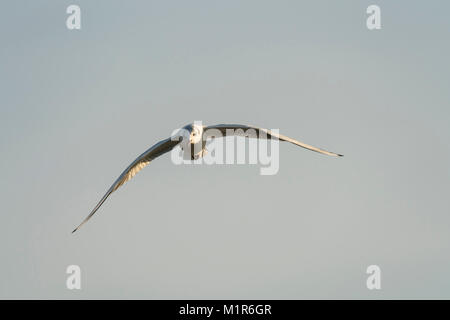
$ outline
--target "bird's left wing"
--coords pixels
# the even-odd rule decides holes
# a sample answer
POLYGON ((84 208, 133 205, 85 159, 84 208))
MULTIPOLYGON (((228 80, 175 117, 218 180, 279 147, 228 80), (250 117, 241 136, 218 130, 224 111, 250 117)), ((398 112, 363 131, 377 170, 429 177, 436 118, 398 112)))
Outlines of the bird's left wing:
MULTIPOLYGON (((239 133, 235 130, 241 130, 249 132, 252 131, 256 135, 255 138, 262 138, 260 137, 270 138, 274 137, 282 141, 286 141, 306 149, 316 152, 331 156, 336 156, 340 157, 342 155, 312 146, 307 144, 283 135, 274 133, 270 130, 253 126, 248 125, 232 124, 217 124, 219 125, 205 126, 204 128, 205 136, 212 136, 208 132, 208 130, 219 130, 224 138, 228 134, 228 130, 233 130, 231 134, 235 134, 239 133)), ((248 137, 252 137, 251 133, 248 137)))
POLYGON ((76 231, 85 223, 90 219, 105 201, 109 196, 112 193, 116 190, 126 182, 136 175, 137 173, 154 159, 172 150, 175 146, 181 142, 181 139, 177 138, 168 138, 157 143, 150 148, 142 154, 130 164, 113 184, 87 217, 85 218, 79 226, 72 231, 72 233, 76 231))

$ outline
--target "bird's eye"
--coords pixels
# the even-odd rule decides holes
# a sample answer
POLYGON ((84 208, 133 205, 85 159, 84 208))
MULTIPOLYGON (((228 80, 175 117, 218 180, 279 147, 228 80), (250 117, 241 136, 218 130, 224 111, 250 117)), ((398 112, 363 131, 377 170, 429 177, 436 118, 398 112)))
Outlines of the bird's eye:
POLYGON ((193 136, 196 136, 196 133, 194 131, 193 136))

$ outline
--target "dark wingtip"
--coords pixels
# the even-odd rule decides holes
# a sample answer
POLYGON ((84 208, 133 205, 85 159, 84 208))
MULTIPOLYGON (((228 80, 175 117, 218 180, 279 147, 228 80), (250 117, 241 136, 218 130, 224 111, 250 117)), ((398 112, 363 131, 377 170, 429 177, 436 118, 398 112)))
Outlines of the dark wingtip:
POLYGON ((76 228, 70 233, 74 234, 73 233, 78 230, 78 228, 76 228))
POLYGON ((339 157, 343 157, 345 155, 341 154, 338 154, 339 157))

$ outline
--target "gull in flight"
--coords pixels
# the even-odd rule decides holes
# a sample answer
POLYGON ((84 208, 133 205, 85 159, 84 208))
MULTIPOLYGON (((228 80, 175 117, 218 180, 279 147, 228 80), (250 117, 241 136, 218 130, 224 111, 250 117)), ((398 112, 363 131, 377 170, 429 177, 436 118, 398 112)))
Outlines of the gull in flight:
POLYGON ((205 126, 196 123, 186 125, 171 137, 157 143, 151 147, 132 162, 122 173, 96 205, 91 212, 72 233, 76 231, 91 218, 110 195, 126 182, 136 175, 139 171, 156 158, 170 151, 179 144, 186 155, 193 160, 203 157, 207 153, 206 146, 206 138, 225 137, 230 134, 237 135, 244 131, 251 132, 251 134, 246 134, 246 137, 261 138, 274 138, 282 141, 286 141, 309 150, 331 156, 341 156, 343 155, 331 152, 306 144, 283 135, 274 133, 269 130, 252 126, 233 124, 222 124, 210 126, 205 126), (185 152, 190 149, 189 153, 185 152))

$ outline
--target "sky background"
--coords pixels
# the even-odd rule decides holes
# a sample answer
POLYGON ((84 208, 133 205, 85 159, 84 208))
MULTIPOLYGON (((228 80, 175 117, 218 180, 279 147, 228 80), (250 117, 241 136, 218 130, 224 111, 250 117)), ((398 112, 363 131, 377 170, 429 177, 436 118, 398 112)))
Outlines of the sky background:
POLYGON ((2 1, 0 17, 0 206, 0 298, 232 299, 378 298, 450 298, 450 107, 450 26, 448 1, 60 1, 10 1, 2 1), (94 218, 74 235, 70 232, 81 222, 125 167, 151 145, 169 136, 174 129, 199 119, 205 124, 240 123, 279 129, 281 133, 319 147, 346 155, 342 158, 328 157, 287 144, 280 144, 280 170, 276 176, 260 176, 258 165, 175 166, 167 154, 153 162, 107 200, 94 218), (370 31, 366 28, 366 8, 373 3, 381 7, 382 30, 370 31), (66 289, 66 268, 73 263, 81 267, 82 290, 66 289), (381 266, 381 291, 366 289, 366 267, 372 264, 381 266), (81 6, 81 30, 66 29, 66 9, 71 3, 81 6))

